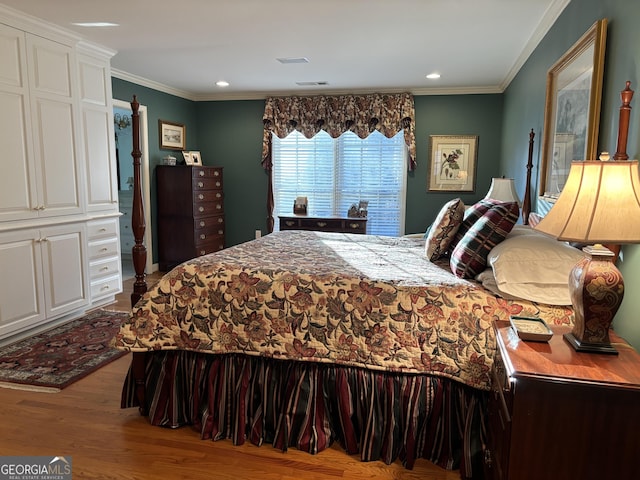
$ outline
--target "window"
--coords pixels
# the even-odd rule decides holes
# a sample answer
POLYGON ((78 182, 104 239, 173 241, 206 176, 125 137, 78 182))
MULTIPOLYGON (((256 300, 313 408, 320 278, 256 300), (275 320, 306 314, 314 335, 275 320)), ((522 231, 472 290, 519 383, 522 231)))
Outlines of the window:
MULTIPOLYGON (((273 171, 274 219, 279 215, 290 215, 293 211, 293 204, 296 196, 306 196, 308 200, 308 215, 313 216, 346 216, 351 205, 362 200, 368 201, 367 233, 374 235, 399 236, 404 232, 407 151, 402 130, 390 139, 376 131, 364 140, 352 132, 346 132, 335 140, 323 130, 309 140, 300 133, 295 131, 283 139, 273 136, 273 171)), ((279 229, 277 220, 274 229, 279 229)))

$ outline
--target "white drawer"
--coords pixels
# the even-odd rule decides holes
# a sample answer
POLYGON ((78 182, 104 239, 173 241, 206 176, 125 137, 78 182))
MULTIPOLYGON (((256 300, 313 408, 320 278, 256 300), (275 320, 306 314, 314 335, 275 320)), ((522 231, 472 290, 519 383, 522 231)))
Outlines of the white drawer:
POLYGON ((89 242, 89 258, 90 262, 96 259, 114 256, 117 257, 118 255, 118 240, 117 238, 118 237, 99 241, 89 242))
POLYGON ((120 262, 117 256, 109 259, 101 261, 95 261, 90 263, 90 279, 93 280, 104 277, 120 274, 120 262))
POLYGON ((89 222, 87 226, 88 232, 88 238, 90 241, 95 239, 113 237, 117 237, 118 228, 117 225, 118 220, 115 218, 111 219, 107 219, 89 222))
POLYGON ((97 281, 91 282, 91 295, 92 301, 101 297, 115 295, 122 292, 122 284, 120 276, 115 276, 111 277, 107 277, 103 279, 97 281))

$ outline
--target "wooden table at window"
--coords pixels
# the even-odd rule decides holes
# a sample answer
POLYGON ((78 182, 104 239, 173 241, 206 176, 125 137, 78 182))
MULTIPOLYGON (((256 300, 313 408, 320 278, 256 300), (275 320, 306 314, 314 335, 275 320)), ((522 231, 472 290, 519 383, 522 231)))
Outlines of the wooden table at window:
POLYGON ((306 230, 330 232, 366 234, 366 228, 367 218, 333 217, 321 217, 302 215, 295 215, 291 216, 279 216, 279 222, 280 230, 306 230))
POLYGON ((570 479, 590 480, 638 478, 640 407, 640 356, 633 348, 612 332, 610 337, 620 355, 610 355, 576 352, 561 335, 569 331, 569 327, 552 326, 554 334, 548 343, 521 341, 507 322, 495 322, 498 348, 493 370, 493 385, 488 407, 488 444, 485 451, 486 477, 490 479, 543 480, 570 479))

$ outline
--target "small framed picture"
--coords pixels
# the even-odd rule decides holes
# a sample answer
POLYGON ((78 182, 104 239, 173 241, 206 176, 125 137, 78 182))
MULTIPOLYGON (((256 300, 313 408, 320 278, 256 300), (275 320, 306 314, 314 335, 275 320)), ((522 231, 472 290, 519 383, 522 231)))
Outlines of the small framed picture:
POLYGON ((202 165, 201 155, 200 151, 191 151, 190 154, 192 162, 192 165, 202 165))
POLYGON ((193 165, 193 161, 191 156, 191 152, 187 151, 182 151, 183 158, 185 163, 185 165, 193 165))
POLYGON ((183 150, 186 145, 186 129, 185 125, 164 120, 159 120, 159 129, 160 149, 183 150))

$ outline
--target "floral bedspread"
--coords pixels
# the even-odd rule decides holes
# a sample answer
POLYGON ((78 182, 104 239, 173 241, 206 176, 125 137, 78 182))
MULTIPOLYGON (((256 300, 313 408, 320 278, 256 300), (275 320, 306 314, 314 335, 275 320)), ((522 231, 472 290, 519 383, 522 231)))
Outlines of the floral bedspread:
POLYGON ((118 348, 129 351, 180 349, 214 353, 239 353, 302 361, 325 362, 393 372, 425 373, 447 377, 479 389, 489 389, 489 375, 496 346, 491 322, 496 319, 508 320, 509 314, 540 315, 554 324, 571 323, 571 309, 503 300, 486 291, 477 283, 457 278, 451 274, 447 263, 437 264, 429 262, 424 255, 424 240, 320 232, 284 231, 185 262, 168 273, 140 299, 112 343, 118 348))

